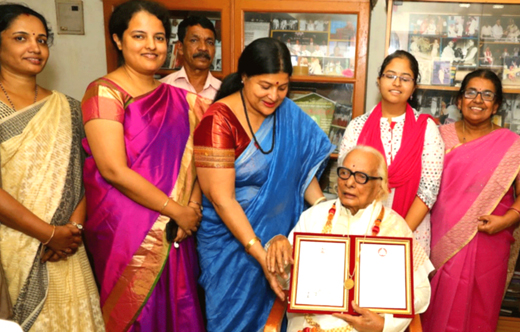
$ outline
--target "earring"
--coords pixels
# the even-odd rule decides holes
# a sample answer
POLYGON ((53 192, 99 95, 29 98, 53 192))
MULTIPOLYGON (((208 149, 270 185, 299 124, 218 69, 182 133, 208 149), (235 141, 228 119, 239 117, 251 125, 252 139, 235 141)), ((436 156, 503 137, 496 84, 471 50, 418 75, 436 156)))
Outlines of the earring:
POLYGON ((413 95, 411 95, 409 99, 410 101, 413 100, 413 95))

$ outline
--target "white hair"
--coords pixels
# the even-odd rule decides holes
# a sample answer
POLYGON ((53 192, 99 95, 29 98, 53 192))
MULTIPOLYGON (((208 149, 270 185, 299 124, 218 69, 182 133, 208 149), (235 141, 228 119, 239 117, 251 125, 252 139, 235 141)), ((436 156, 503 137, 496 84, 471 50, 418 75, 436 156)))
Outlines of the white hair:
POLYGON ((385 200, 389 193, 388 175, 388 171, 385 158, 379 151, 374 148, 370 146, 362 145, 357 145, 342 157, 339 161, 338 165, 343 165, 344 161, 348 155, 354 151, 359 150, 372 154, 376 158, 377 162, 377 175, 382 178, 381 185, 381 190, 376 199, 378 201, 385 200))

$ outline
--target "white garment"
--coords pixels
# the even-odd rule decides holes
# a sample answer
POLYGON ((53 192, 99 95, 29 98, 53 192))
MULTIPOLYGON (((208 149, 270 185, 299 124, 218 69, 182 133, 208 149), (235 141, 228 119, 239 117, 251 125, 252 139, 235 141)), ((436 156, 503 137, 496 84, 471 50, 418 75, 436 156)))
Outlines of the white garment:
MULTIPOLYGON (((289 235, 288 239, 292 244, 294 232, 315 233, 321 233, 326 222, 328 213, 334 202, 336 203, 336 212, 332 222, 332 234, 340 234, 365 235, 368 229, 371 235, 371 228, 381 209, 381 203, 372 203, 366 209, 358 211, 356 215, 352 215, 349 210, 343 207, 340 200, 336 199, 319 204, 305 211, 301 216, 298 223, 289 235)), ((428 278, 428 274, 433 270, 433 266, 420 247, 416 247, 419 252, 414 252, 414 307, 416 315, 426 311, 430 300, 431 290, 428 278)), ((381 223, 378 236, 389 236, 412 237, 412 233, 404 219, 391 209, 385 209, 385 214, 381 223)), ((391 314, 383 314, 385 320, 383 332, 397 332, 404 331, 412 319, 396 318, 391 314)), ((345 321, 330 315, 313 315, 312 319, 319 324, 322 329, 329 329, 349 325, 345 321)), ((305 319, 305 314, 287 313, 288 321, 288 332, 295 332, 309 326, 305 319)))
POLYGON ((497 25, 495 24, 492 28, 492 34, 495 39, 501 39, 503 35, 503 29, 501 25, 497 25))
POLYGON ((493 30, 491 26, 483 26, 481 30, 481 37, 491 37, 493 34, 493 30))
POLYGON ((454 57, 455 59, 454 49, 448 45, 448 46, 445 47, 442 53, 441 58, 442 60, 446 60, 453 61, 454 57))
MULTIPOLYGON (((444 144, 438 128, 433 121, 429 119, 427 123, 423 148, 422 161, 421 178, 417 195, 430 210, 437 199, 443 167, 444 153, 444 144)), ((381 134, 381 139, 385 152, 385 158, 389 167, 400 149, 404 125, 405 117, 405 113, 400 116, 392 118, 392 122, 396 122, 392 130, 387 118, 382 117, 380 122, 381 134)), ((369 112, 358 117, 351 121, 347 127, 340 148, 338 161, 342 162, 347 153, 355 147, 361 131, 371 112, 369 112)), ((430 214, 429 211, 414 233, 415 239, 419 242, 429 257, 431 232, 430 225, 430 214)), ((395 191, 392 191, 388 197, 382 204, 388 208, 392 207, 395 191)), ((414 110, 416 120, 420 113, 414 110)))

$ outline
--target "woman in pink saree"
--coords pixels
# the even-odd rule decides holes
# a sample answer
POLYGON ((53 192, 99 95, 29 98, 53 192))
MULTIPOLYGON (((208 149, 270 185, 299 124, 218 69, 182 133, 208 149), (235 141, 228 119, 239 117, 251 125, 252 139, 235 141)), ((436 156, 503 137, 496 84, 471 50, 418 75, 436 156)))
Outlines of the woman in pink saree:
POLYGON ((508 261, 516 259, 519 250, 511 250, 514 230, 520 220, 520 136, 493 123, 491 118, 498 110, 502 101, 502 88, 500 79, 490 70, 477 70, 467 75, 462 83, 458 98, 458 106, 463 116, 461 121, 440 127, 446 151, 440 192, 432 211, 432 244, 431 259, 437 271, 432 281, 432 297, 428 311, 423 316, 423 331, 495 331, 507 277, 508 261))
POLYGON ((85 240, 94 264, 94 270, 100 289, 101 308, 107 331, 183 331, 198 332, 204 329, 196 287, 198 268, 194 239, 190 236, 197 228, 201 219, 201 193, 197 184, 193 155, 193 132, 202 112, 203 103, 196 95, 157 81, 153 76, 165 60, 170 31, 169 12, 155 2, 133 0, 116 7, 110 19, 109 28, 115 46, 124 62, 118 69, 90 84, 82 101, 82 107, 86 136, 83 145, 88 154, 84 169, 88 219, 85 225, 85 240))

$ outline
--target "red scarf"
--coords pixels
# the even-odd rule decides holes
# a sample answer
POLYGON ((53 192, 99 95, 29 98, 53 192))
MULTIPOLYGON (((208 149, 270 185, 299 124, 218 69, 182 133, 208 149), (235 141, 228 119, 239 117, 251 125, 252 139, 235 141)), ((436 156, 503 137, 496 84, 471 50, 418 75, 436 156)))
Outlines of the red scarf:
MULTIPOLYGON (((414 200, 418 190, 421 176, 422 162, 422 156, 427 119, 432 117, 422 113, 416 121, 412 107, 407 103, 405 119, 401 143, 401 145, 392 163, 388 168, 389 188, 395 188, 395 192, 392 207, 395 211, 405 218, 408 211, 414 200)), ((384 148, 381 139, 380 121, 382 116, 381 101, 374 109, 364 125, 356 144, 367 145, 376 149, 385 156, 384 148)))

